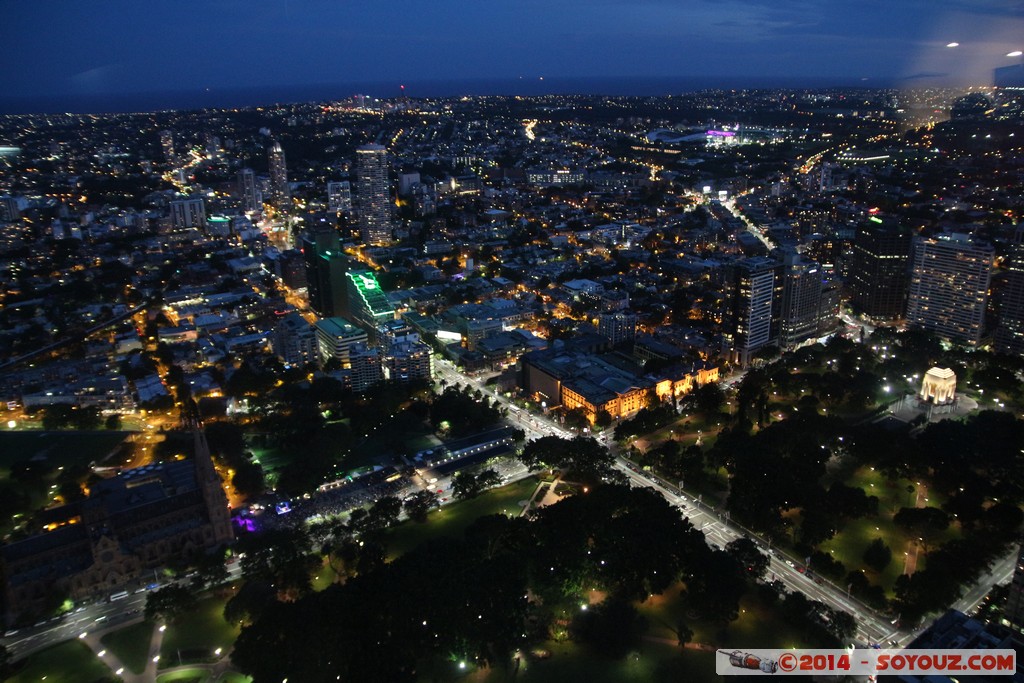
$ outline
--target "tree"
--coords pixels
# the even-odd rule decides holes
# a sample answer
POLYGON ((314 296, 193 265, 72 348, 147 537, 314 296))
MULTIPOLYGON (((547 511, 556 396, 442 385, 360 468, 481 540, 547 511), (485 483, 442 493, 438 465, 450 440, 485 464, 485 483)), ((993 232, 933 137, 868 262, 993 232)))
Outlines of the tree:
POLYGON ((411 495, 404 503, 404 507, 410 518, 417 522, 423 523, 426 522, 429 511, 438 504, 438 494, 431 490, 421 490, 411 495))
POLYGON ((230 576, 225 564, 225 551, 223 547, 211 553, 204 553, 199 556, 195 566, 195 575, 190 582, 190 586, 194 591, 223 584, 230 576))
POLYGON ((261 580, 250 580, 244 582, 240 589, 226 602, 224 609, 224 619, 229 623, 235 624, 247 622, 252 623, 258 619, 269 604, 275 602, 276 591, 269 582, 261 580))
POLYGON ((646 619, 640 615, 630 601, 622 597, 613 595, 600 604, 579 612, 570 626, 570 633, 573 639, 591 646, 596 652, 613 659, 620 659, 639 646, 641 638, 647 627, 646 619))
POLYGON ((892 558, 892 551, 881 538, 876 538, 868 545, 863 554, 863 559, 866 565, 879 572, 883 571, 890 563, 892 558))
POLYGON ((725 401, 725 395, 718 382, 712 382, 703 385, 694 390, 691 395, 691 399, 693 404, 696 409, 712 415, 719 412, 725 401))
POLYGON ((595 484, 613 475, 614 457, 609 450, 594 439, 589 437, 578 436, 570 440, 552 436, 547 436, 528 442, 519 456, 524 465, 532 469, 547 467, 560 469, 569 477, 582 482, 595 484))
POLYGON ((370 508, 368 512, 365 527, 367 531, 376 531, 381 530, 393 525, 398 521, 402 508, 402 502, 397 496, 386 496, 377 500, 370 508))
POLYGON ((726 545, 725 551, 734 558, 745 571, 748 577, 754 580, 762 578, 769 565, 769 558, 759 550, 756 544, 746 537, 740 537, 726 545))
POLYGON ((107 417, 104 424, 106 430, 111 430, 115 431, 121 429, 122 423, 120 414, 112 414, 107 417))
POLYGON ((466 500, 477 497, 482 491, 476 476, 471 472, 467 471, 463 471, 455 474, 452 479, 453 482, 452 489, 454 497, 460 500, 466 500))
POLYGON ((265 475, 261 466, 250 461, 244 461, 237 466, 231 481, 233 487, 241 494, 248 497, 257 496, 263 493, 266 489, 265 475))
POLYGON ((605 429, 613 424, 613 417, 606 409, 601 409, 596 413, 595 426, 602 429, 605 429))
POLYGON ((11 665, 11 655, 5 646, 0 645, 0 679, 5 680, 12 675, 13 671, 11 665))
POLYGON ((167 621, 172 621, 193 607, 197 601, 195 593, 187 587, 177 584, 173 584, 151 592, 147 597, 144 612, 146 619, 151 620, 162 618, 167 621))
POLYGON ((894 515, 893 522, 910 533, 923 536, 937 534, 947 529, 949 525, 949 515, 941 509, 929 507, 919 508, 909 508, 903 507, 894 515))

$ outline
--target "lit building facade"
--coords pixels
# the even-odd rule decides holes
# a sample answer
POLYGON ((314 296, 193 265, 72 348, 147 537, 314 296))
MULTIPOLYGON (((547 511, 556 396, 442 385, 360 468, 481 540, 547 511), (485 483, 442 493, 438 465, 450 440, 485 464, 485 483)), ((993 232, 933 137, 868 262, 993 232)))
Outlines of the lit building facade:
POLYGON ((607 338, 613 346, 636 338, 637 315, 627 312, 617 312, 615 313, 603 313, 598 316, 598 333, 607 338))
POLYGON ((369 245, 385 245, 390 243, 392 238, 391 201, 389 187, 387 150, 381 145, 371 144, 362 146, 357 149, 357 159, 358 221, 362 240, 369 245))
POLYGON ((780 276, 780 265, 776 260, 766 257, 751 257, 736 264, 734 300, 734 350, 737 360, 743 365, 748 364, 755 351, 778 342, 778 314, 782 284, 780 276))
POLYGON ((919 237, 915 239, 907 303, 907 323, 911 326, 931 331, 948 340, 973 346, 978 344, 982 336, 991 274, 991 266, 995 253, 993 247, 961 234, 944 234, 931 238, 919 237))
POLYGON ((201 197, 191 197, 184 199, 171 200, 170 205, 172 226, 176 229, 184 229, 191 228, 206 229, 206 215, 204 202, 201 197))
POLYGON ((345 274, 348 279, 348 301, 349 311, 354 322, 374 334, 379 326, 384 322, 395 319, 395 311, 372 271, 350 271, 345 274))
POLYGON ((275 328, 271 336, 271 347, 275 354, 286 364, 302 366, 311 363, 317 363, 319 359, 317 336, 314 327, 297 312, 293 312, 282 319, 275 328))
POLYGON ((277 207, 283 210, 289 206, 291 198, 290 189, 287 176, 287 166, 285 153, 279 142, 275 141, 268 150, 268 161, 273 199, 277 207))
POLYGON ((945 404, 953 401, 955 397, 956 385, 956 375, 951 369, 934 367, 926 372, 923 378, 919 396, 922 401, 928 401, 938 404, 945 404))
POLYGON ((1024 224, 1017 227, 1008 255, 1006 285, 1002 295, 1000 310, 1000 322, 995 334, 994 345, 995 351, 1015 355, 1024 355, 1024 224))
POLYGON ((317 321, 315 329, 319 358, 321 365, 325 365, 331 359, 337 359, 343 368, 351 367, 351 350, 360 344, 365 345, 368 339, 367 333, 343 318, 337 317, 330 317, 317 321))
POLYGON ((820 316, 823 286, 821 269, 818 263, 803 261, 797 253, 785 254, 781 270, 782 286, 779 319, 779 346, 785 350, 792 349, 805 342, 817 337, 822 322, 820 316))
POLYGON ((875 218, 858 227, 852 249, 848 282, 853 310, 879 320, 892 320, 902 318, 904 313, 911 242, 911 234, 909 230, 894 223, 875 218))
POLYGON ((258 187, 256 173, 250 168, 246 168, 239 171, 237 180, 238 182, 238 192, 241 203, 241 210, 248 213, 259 211, 262 207, 262 195, 258 187))

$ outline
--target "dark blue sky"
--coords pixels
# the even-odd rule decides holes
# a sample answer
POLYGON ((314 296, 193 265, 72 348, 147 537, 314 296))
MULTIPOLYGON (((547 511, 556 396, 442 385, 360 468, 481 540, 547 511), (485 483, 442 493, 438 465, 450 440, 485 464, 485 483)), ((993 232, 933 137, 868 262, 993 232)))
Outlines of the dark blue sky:
POLYGON ((991 68, 1013 62, 1004 55, 1024 46, 1024 2, 1004 0, 507 0, 141 0, 0 0, 0 95, 33 97, 395 80, 413 85, 418 80, 561 77, 752 77, 916 78, 911 83, 990 83, 991 68))

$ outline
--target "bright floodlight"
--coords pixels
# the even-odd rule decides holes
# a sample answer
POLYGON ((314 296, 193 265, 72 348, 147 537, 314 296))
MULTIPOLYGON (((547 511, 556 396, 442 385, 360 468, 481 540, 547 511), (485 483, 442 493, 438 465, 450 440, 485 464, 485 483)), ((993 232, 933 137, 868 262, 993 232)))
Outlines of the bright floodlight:
POLYGON ((1022 55, 1022 51, 1018 50, 1007 53, 1006 57, 1018 57, 1022 55))
POLYGON ((946 45, 947 48, 951 48, 958 47, 960 43, 956 42, 951 42, 946 45))

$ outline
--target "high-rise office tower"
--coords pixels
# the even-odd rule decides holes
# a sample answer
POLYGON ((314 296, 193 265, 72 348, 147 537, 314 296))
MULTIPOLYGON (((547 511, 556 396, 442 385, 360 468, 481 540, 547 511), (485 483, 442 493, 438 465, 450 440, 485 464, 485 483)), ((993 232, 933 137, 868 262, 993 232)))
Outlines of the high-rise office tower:
POLYGON ((171 200, 170 205, 172 226, 177 229, 193 228, 206 229, 206 217, 204 203, 202 197, 190 197, 185 199, 171 200))
POLYGON ((175 152, 174 137, 173 132, 169 130, 164 130, 160 132, 160 140, 165 160, 169 164, 173 164, 177 159, 175 152))
POLYGON ((370 144, 357 148, 358 159, 357 178, 359 221, 362 240, 368 245, 382 245, 390 242, 392 233, 391 214, 391 206, 388 177, 388 165, 386 148, 380 145, 370 144))
POLYGON ((337 181, 327 183, 328 203, 329 211, 339 213, 350 213, 352 209, 351 188, 349 181, 337 181))
POLYGON ((737 360, 744 365, 748 364, 754 352, 777 341, 779 300, 781 292, 780 264, 776 260, 766 257, 752 257, 736 263, 734 289, 734 349, 737 360))
POLYGON ((0 196, 0 222, 14 222, 20 218, 20 212, 17 199, 8 195, 0 196))
POLYGON ((907 272, 911 245, 910 231, 892 222, 881 222, 881 219, 873 218, 858 228, 853 246, 853 253, 849 268, 849 287, 851 291, 851 302, 855 310, 876 319, 889 320, 902 318, 905 308, 905 296, 908 276, 907 272))
POLYGON ((1000 308, 1000 324, 995 333, 994 346, 997 352, 1024 356, 1024 223, 1017 227, 1008 255, 1008 271, 1000 308))
POLYGON ((286 209, 290 204, 291 195, 287 177, 287 170, 285 154, 279 142, 275 141, 268 151, 268 163, 274 202, 279 209, 286 209))
POLYGON ((991 246, 963 234, 948 233, 929 238, 915 237, 907 304, 907 323, 912 326, 932 331, 949 340, 974 346, 980 341, 983 329, 994 250, 991 246))
POLYGON ((362 270, 356 270, 347 272, 348 284, 348 306, 353 321, 375 336, 380 323, 395 319, 395 311, 372 271, 362 270))
POLYGON ((310 306, 320 317, 349 316, 348 297, 349 284, 346 274, 351 266, 351 261, 342 251, 337 233, 331 230, 322 230, 307 235, 303 238, 302 248, 306 269, 307 291, 310 306))
POLYGON ((800 255, 794 251, 784 255, 781 268, 782 290, 779 319, 779 346, 785 349, 791 349, 808 340, 817 336, 820 323, 821 298, 823 289, 821 269, 818 263, 803 261, 800 255))
POLYGON ((256 175, 252 168, 244 168, 238 172, 238 191, 241 202, 241 207, 244 212, 254 212, 259 210, 262 205, 262 195, 258 188, 256 175))

